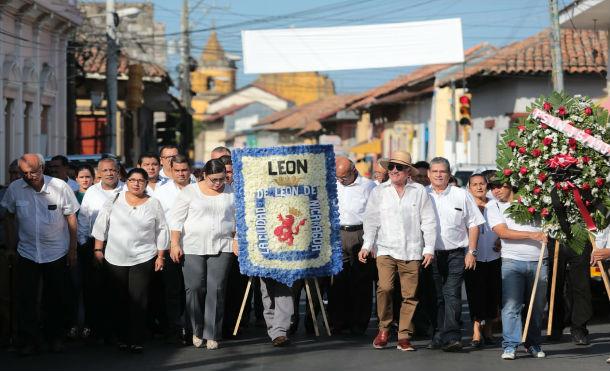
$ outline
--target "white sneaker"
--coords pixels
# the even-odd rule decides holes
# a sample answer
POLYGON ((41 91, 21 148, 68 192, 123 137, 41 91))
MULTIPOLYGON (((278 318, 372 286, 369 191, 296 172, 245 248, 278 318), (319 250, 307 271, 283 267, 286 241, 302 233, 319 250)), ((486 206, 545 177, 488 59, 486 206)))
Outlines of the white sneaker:
POLYGON ((197 348, 201 348, 203 344, 203 339, 196 337, 198 336, 193 335, 192 339, 193 345, 197 348))
POLYGON ((527 350, 527 351, 532 357, 537 358, 544 358, 547 356, 546 355, 542 349, 538 346, 530 346, 527 350))
POLYGON ((501 356, 502 359, 507 360, 513 360, 516 358, 515 351, 516 350, 512 349, 506 348, 501 356))
POLYGON ((217 349, 219 346, 218 342, 214 340, 207 340, 206 345, 207 349, 212 350, 217 349))

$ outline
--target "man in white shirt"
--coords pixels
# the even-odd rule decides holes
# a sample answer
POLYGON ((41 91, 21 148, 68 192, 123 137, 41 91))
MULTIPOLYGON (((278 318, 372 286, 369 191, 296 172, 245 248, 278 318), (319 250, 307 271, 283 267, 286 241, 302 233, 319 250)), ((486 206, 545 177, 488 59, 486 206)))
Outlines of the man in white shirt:
POLYGON ((48 175, 62 180, 66 182, 74 192, 78 191, 80 187, 76 181, 68 176, 69 164, 68 160, 65 156, 61 155, 56 155, 51 158, 51 160, 46 163, 45 167, 47 171, 48 175))
MULTIPOLYGON (((173 343, 178 342, 185 344, 186 340, 190 338, 186 333, 186 326, 184 319, 185 294, 181 263, 177 263, 170 259, 166 259, 164 269, 161 273, 163 278, 165 311, 167 317, 168 327, 166 336, 168 341, 173 343)), ((188 159, 185 156, 178 154, 171 161, 171 178, 173 179, 158 187, 153 196, 160 201, 164 211, 166 220, 170 222, 170 211, 177 196, 183 188, 195 182, 191 180, 191 170, 188 159)))
POLYGON ((41 304, 45 307, 42 311, 47 315, 43 326, 51 343, 51 349, 56 352, 63 351, 62 334, 64 313, 62 303, 66 265, 76 265, 76 213, 79 207, 74 193, 63 180, 43 175, 44 160, 41 154, 24 154, 19 160, 19 165, 23 178, 11 183, 0 204, 7 210, 6 230, 9 248, 18 253, 17 268, 18 323, 21 340, 24 346, 21 350, 22 355, 32 355, 41 344, 42 339, 38 317, 41 304), (40 283, 44 283, 42 304, 39 299, 40 283), (17 228, 15 232, 15 219, 17 228))
POLYGON ((448 352, 454 352, 462 349, 461 338, 461 313, 462 301, 461 294, 464 270, 475 268, 476 262, 479 225, 485 224, 485 220, 472 197, 466 190, 449 185, 450 173, 449 161, 441 156, 431 159, 428 174, 431 184, 426 188, 433 202, 435 208, 438 227, 435 249, 435 263, 432 267, 435 285, 437 308, 435 329, 432 341, 429 345, 429 349, 442 349, 448 352))
POLYGON ((140 155, 137 163, 137 167, 144 169, 148 175, 148 180, 147 187, 146 191, 149 196, 153 196, 158 186, 160 186, 164 184, 170 180, 170 178, 160 177, 160 171, 161 167, 159 158, 156 154, 148 153, 140 155))
POLYGON ((164 178, 168 180, 171 179, 171 160, 179 154, 178 148, 174 145, 166 145, 160 148, 159 157, 161 162, 162 168, 160 169, 159 176, 160 178, 164 178))
POLYGON ((98 163, 96 174, 101 175, 101 180, 89 188, 84 195, 78 215, 78 254, 79 264, 83 273, 83 298, 85 313, 85 327, 90 328, 95 336, 102 337, 110 337, 109 328, 106 324, 106 311, 107 301, 103 294, 105 290, 103 267, 97 266, 94 262, 93 240, 91 233, 98 214, 109 200, 115 199, 123 187, 123 183, 119 181, 119 165, 114 158, 103 158, 98 163))
POLYGON ((379 331, 373 342, 375 348, 383 348, 388 344, 390 326, 393 318, 393 291, 396 272, 399 276, 402 296, 399 324, 397 349, 404 351, 414 350, 410 342, 412 318, 418 302, 415 296, 418 283, 420 265, 427 266, 433 261, 436 236, 436 221, 433 206, 424 186, 410 181, 411 157, 409 153, 401 151, 392 152, 390 159, 381 161, 382 166, 388 169, 390 181, 375 187, 368 198, 364 219, 363 245, 358 255, 360 261, 365 264, 368 257, 377 256, 376 260, 379 278, 377 292, 377 312, 379 320, 379 331))
POLYGON ((358 262, 358 254, 362 245, 364 215, 369 195, 375 186, 374 182, 361 176, 358 172, 353 162, 342 156, 337 156, 336 161, 336 172, 338 196, 338 204, 340 216, 340 230, 343 252, 343 268, 341 272, 333 277, 333 281, 329 293, 329 311, 331 326, 335 335, 344 331, 350 331, 354 334, 363 334, 367 328, 371 316, 374 262, 369 260, 365 265, 358 262))
MULTIPOLYGON (((520 224, 510 217, 507 211, 513 201, 514 191, 510 185, 500 183, 492 178, 490 187, 497 200, 490 201, 486 206, 488 221, 489 225, 501 240, 502 276, 502 307, 503 351, 502 358, 508 360, 514 360, 517 347, 521 344, 522 332, 522 321, 521 314, 530 297, 537 268, 537 264, 542 246, 547 241, 547 237, 540 227, 533 225, 520 224)), ((528 353, 536 358, 544 358, 545 354, 540 347, 543 340, 541 333, 542 321, 546 299, 547 275, 547 263, 545 259, 540 274, 527 338, 524 345, 528 353)), ((545 257, 548 253, 544 251, 545 257)))

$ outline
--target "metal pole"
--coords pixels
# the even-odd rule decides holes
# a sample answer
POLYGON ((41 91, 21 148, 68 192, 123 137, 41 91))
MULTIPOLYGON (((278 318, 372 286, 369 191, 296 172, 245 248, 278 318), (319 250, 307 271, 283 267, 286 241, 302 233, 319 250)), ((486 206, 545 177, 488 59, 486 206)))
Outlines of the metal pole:
POLYGON ((561 42, 561 36, 559 24, 558 5, 556 0, 549 0, 551 23, 552 30, 551 31, 552 66, 552 72, 553 90, 560 92, 564 90, 563 69, 562 65, 561 42))
POLYGON ((107 48, 106 71, 106 79, 107 101, 106 112, 107 116, 106 131, 106 148, 109 153, 116 155, 116 134, 117 96, 118 48, 116 39, 115 8, 115 0, 106 0, 106 28, 107 48))
POLYGON ((184 108, 190 113, 191 109, 191 99, 190 68, 190 46, 189 23, 189 7, 188 0, 183 0, 183 6, 181 22, 181 97, 184 108))
POLYGON ((453 136, 452 145, 452 149, 454 167, 457 163, 457 151, 458 131, 458 127, 456 115, 456 96, 455 92, 456 88, 454 80, 451 80, 450 86, 451 90, 451 100, 450 104, 451 114, 451 121, 453 136))

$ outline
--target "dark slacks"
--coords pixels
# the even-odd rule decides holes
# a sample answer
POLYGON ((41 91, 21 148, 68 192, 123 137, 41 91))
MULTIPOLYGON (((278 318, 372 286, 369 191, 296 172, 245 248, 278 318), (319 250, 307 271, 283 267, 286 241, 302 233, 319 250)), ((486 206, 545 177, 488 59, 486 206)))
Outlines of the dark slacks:
POLYGON ((501 259, 500 258, 487 262, 477 262, 475 270, 466 270, 464 273, 464 278, 471 320, 475 321, 490 320, 498 317, 501 300, 501 259))
POLYGON ((433 341, 437 343, 444 344, 451 341, 459 341, 461 337, 461 289, 463 280, 464 268, 464 261, 465 253, 463 248, 459 248, 454 250, 442 251, 436 251, 433 263, 433 276, 435 284, 436 306, 436 320, 435 331, 433 341))
POLYGON ((165 312, 167 317, 169 335, 176 335, 181 329, 186 328, 185 315, 185 290, 182 269, 182 264, 173 262, 169 257, 166 257, 163 271, 162 272, 164 295, 165 312))
POLYGON ((100 264, 94 259, 93 244, 93 239, 89 239, 86 244, 78 246, 78 263, 81 269, 82 279, 82 290, 84 309, 84 326, 92 329, 93 335, 99 338, 110 338, 112 329, 108 314, 110 300, 108 295, 109 289, 106 277, 106 265, 100 264))
POLYGON ((343 250, 343 270, 334 277, 329 292, 329 313, 331 325, 335 332, 347 330, 358 333, 362 333, 367 329, 372 311, 372 297, 375 266, 374 260, 363 264, 358 259, 358 254, 362 246, 363 241, 362 236, 364 231, 347 231, 341 230, 341 238, 343 250))
MULTIPOLYGON (((226 285, 225 309, 222 332, 224 338, 228 338, 232 337, 233 330, 236 323, 248 280, 248 277, 240 273, 238 259, 234 254, 229 259, 228 275, 226 285)), ((250 318, 251 302, 250 298, 253 290, 251 290, 246 304, 241 322, 242 326, 247 324, 250 318)), ((253 280, 253 282, 258 280, 253 280)))
POLYGON ((142 345, 145 339, 149 288, 150 283, 154 269, 154 264, 155 258, 145 262, 131 266, 118 266, 106 262, 112 298, 112 322, 115 326, 115 332, 120 342, 132 345, 142 345))
POLYGON ((18 324, 20 341, 24 344, 38 344, 42 341, 41 326, 44 330, 44 335, 51 341, 60 339, 62 335, 63 322, 64 282, 66 267, 66 256, 52 262, 40 264, 19 256, 17 263, 17 285, 18 307, 18 324), (42 304, 39 294, 42 287, 42 304))
MULTIPOLYGON (((589 261, 591 253, 591 245, 588 243, 582 254, 578 255, 565 245, 561 244, 558 259, 556 289, 555 297, 553 329, 553 334, 561 334, 564 327, 570 326, 572 333, 579 332, 584 335, 589 334, 586 326, 593 314, 591 289, 590 286, 590 278, 589 261)), ((554 240, 547 245, 549 250, 548 291, 550 301, 550 294, 553 260, 555 245, 554 240)))

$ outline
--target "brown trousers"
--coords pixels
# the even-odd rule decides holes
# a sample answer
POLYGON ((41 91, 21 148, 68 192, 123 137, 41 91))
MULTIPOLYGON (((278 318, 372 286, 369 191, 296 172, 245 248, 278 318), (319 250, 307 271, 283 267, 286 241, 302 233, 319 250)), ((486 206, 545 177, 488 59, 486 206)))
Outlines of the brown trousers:
POLYGON ((410 261, 398 260, 390 256, 378 256, 376 260, 378 272, 377 303, 377 308, 379 320, 379 326, 380 330, 389 330, 393 317, 393 299, 394 281, 396 273, 398 273, 400 281, 402 301, 400 312, 398 335, 398 339, 407 339, 411 337, 412 331, 411 322, 418 302, 415 296, 418 284, 419 272, 421 261, 415 260, 410 261))

